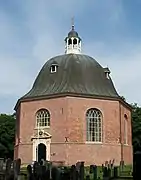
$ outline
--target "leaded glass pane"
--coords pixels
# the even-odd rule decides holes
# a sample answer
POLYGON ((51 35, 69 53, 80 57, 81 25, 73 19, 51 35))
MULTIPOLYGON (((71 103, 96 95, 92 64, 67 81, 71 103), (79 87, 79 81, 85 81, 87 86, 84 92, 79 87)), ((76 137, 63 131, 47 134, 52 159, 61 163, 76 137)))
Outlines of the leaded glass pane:
POLYGON ((38 111, 36 115, 36 124, 37 122, 36 126, 39 127, 43 127, 50 126, 50 115, 48 110, 43 109, 39 111, 38 111))
POLYGON ((89 109, 86 114, 87 126, 87 141, 100 142, 102 141, 102 116, 100 111, 96 109, 89 109))

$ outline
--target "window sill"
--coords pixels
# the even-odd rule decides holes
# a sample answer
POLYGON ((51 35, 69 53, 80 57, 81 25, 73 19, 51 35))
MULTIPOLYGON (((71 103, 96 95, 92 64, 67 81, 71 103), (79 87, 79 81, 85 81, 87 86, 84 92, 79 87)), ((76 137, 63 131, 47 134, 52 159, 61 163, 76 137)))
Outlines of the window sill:
POLYGON ((125 146, 129 146, 129 144, 122 144, 125 146))
POLYGON ((49 126, 43 126, 41 127, 36 127, 33 129, 38 130, 49 129, 51 127, 49 126))
POLYGON ((102 142, 97 142, 87 141, 84 143, 89 144, 99 144, 100 145, 104 143, 102 142))

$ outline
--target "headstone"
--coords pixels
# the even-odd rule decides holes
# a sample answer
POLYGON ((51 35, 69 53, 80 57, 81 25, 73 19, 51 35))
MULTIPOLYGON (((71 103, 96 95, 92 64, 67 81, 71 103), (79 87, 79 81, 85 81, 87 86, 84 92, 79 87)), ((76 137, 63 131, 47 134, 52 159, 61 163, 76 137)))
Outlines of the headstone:
POLYGON ((20 173, 21 159, 16 159, 18 160, 15 160, 13 164, 14 176, 14 180, 18 180, 19 178, 20 173))
POLYGON ((5 174, 5 178, 6 180, 9 179, 9 178, 11 174, 11 167, 12 161, 9 157, 6 162, 6 167, 5 174))
POLYGON ((90 165, 90 168, 89 173, 92 174, 93 172, 94 165, 90 165))
POLYGON ((5 158, 0 158, 0 171, 3 171, 4 159, 5 158))
POLYGON ((80 170, 81 162, 77 162, 76 165, 76 169, 79 173, 80 170))
POLYGON ((33 180, 33 176, 32 169, 31 165, 28 165, 27 168, 27 180, 33 180))
POLYGON ((108 177, 111 178, 111 168, 109 166, 107 172, 108 170, 108 177))
POLYGON ((103 169, 103 179, 107 178, 108 176, 108 169, 109 168, 105 167, 103 169))
POLYGON ((52 179, 53 180, 57 180, 57 174, 58 176, 57 167, 52 167, 51 173, 52 179))
POLYGON ((121 174, 124 169, 124 161, 122 161, 124 160, 120 161, 119 173, 121 174))
POLYGON ((80 169, 80 171, 79 176, 80 180, 84 180, 84 162, 81 162, 80 169))
POLYGON ((105 161, 105 167, 108 167, 108 161, 105 161))
POLYGON ((114 166, 115 160, 114 158, 112 161, 113 166, 114 166))
POLYGON ((94 166, 93 179, 96 180, 97 180, 97 166, 95 164, 94 166))
POLYGON ((42 165, 44 166, 41 166, 42 171, 41 180, 46 180, 47 179, 46 176, 46 166, 42 165))
POLYGON ((88 174, 86 177, 86 180, 90 180, 90 176, 88 174))
POLYGON ((111 166, 112 163, 110 159, 109 164, 109 168, 113 168, 111 166))
POLYGON ((61 180, 69 180, 70 178, 70 170, 66 167, 64 167, 64 171, 62 173, 61 180))
MULTIPOLYGON (((75 165, 72 165, 70 171, 70 176, 71 180, 78 180, 78 177, 79 173, 75 165)), ((80 170, 80 169, 79 168, 79 170, 80 170)))
POLYGON ((114 167, 114 178, 117 178, 118 176, 118 167, 114 167))
POLYGON ((102 164, 102 173, 104 170, 104 164, 102 164))
POLYGON ((95 165, 90 165, 90 174, 93 174, 93 180, 97 180, 97 166, 95 165))
POLYGON ((33 167, 33 178, 36 180, 39 178, 39 166, 38 162, 34 162, 33 167))

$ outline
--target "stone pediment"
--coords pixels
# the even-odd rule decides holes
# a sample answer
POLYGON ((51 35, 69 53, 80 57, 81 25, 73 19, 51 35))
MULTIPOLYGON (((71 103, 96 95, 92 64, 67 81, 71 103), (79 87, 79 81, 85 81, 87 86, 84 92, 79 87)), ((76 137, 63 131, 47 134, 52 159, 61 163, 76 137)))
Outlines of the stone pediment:
POLYGON ((50 139, 52 136, 47 132, 43 132, 45 131, 41 130, 35 133, 34 134, 31 138, 31 140, 34 139, 50 139))

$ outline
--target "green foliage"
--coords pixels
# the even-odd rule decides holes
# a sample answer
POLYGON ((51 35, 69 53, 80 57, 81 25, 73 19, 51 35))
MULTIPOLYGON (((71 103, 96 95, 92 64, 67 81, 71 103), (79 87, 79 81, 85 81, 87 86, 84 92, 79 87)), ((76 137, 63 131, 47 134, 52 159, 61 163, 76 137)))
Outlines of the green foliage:
POLYGON ((126 100, 124 96, 121 96, 121 99, 126 102, 126 100))
POLYGON ((14 114, 12 115, 0 114, 0 157, 11 158, 13 158, 14 143, 15 139, 15 119, 14 114))
POLYGON ((132 131, 133 145, 134 151, 141 151, 141 107, 140 107, 136 104, 132 104, 132 109, 133 107, 132 112, 132 131))

